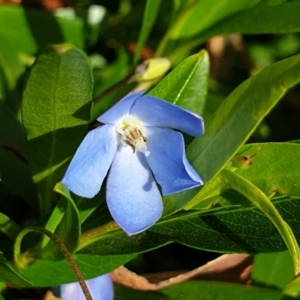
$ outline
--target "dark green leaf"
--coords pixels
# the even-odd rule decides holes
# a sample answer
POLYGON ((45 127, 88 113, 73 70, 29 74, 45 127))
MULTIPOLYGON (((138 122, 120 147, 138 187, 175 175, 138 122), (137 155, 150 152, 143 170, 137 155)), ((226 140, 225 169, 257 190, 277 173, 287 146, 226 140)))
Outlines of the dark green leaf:
MULTIPOLYGON (((248 207, 241 204, 250 202, 238 194, 233 198, 231 192, 226 192, 222 196, 227 202, 231 202, 231 208, 227 206, 222 207, 222 200, 218 201, 219 197, 215 197, 214 202, 210 202, 211 211, 192 211, 188 213, 178 213, 162 220, 157 223, 145 232, 134 236, 129 237, 119 229, 95 236, 91 235, 84 240, 85 247, 80 250, 79 253, 105 255, 113 254, 117 255, 142 252, 162 246, 175 241, 197 249, 212 251, 223 253, 249 253, 276 252, 286 250, 286 246, 277 230, 268 219, 258 210, 249 205, 248 207), (90 245, 87 240, 92 240, 90 245)), ((293 199, 286 197, 277 197, 273 202, 284 220, 290 225, 298 241, 300 240, 300 223, 298 218, 298 214, 300 207, 300 198, 291 200, 293 199)))
POLYGON ((26 161, 27 154, 26 153, 26 142, 25 133, 21 127, 20 123, 16 119, 9 107, 3 103, 0 102, 0 173, 1 183, 6 187, 14 194, 16 194, 22 197, 30 204, 32 209, 37 212, 38 210, 38 201, 36 189, 32 180, 29 167, 26 161))
POLYGON ((89 119, 90 101, 92 97, 93 80, 90 67, 86 55, 80 50, 64 46, 59 46, 41 53, 38 58, 31 71, 24 94, 23 107, 23 120, 27 131, 29 158, 34 180, 37 184, 42 201, 41 205, 44 210, 48 211, 53 200, 54 194, 52 193, 55 183, 61 180, 68 164, 69 160, 76 150, 87 131, 87 126, 89 119))

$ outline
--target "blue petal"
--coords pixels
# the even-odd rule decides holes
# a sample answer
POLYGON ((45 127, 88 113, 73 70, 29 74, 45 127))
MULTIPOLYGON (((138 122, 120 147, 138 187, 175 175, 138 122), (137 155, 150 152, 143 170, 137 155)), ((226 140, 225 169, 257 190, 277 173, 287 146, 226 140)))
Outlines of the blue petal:
POLYGON ((145 155, 139 152, 133 153, 129 146, 120 146, 112 163, 107 182, 107 189, 106 194, 108 207, 113 218, 124 231, 129 235, 135 234, 144 231, 156 222, 160 217, 163 210, 163 206, 161 196, 148 165, 145 160, 145 155))
POLYGON ((164 127, 173 128, 181 131, 193 136, 198 136, 204 133, 204 123, 202 118, 196 114, 172 104, 161 99, 148 95, 144 95, 136 100, 131 110, 130 114, 137 117, 147 126, 164 127))
POLYGON ((128 94, 108 110, 99 117, 97 119, 98 121, 103 123, 106 124, 116 124, 118 120, 120 120, 123 116, 128 115, 132 107, 132 106, 138 97, 140 97, 143 93, 143 91, 140 91, 136 92, 132 92, 128 94))
POLYGON ((187 160, 185 153, 184 140, 181 133, 169 129, 153 128, 147 128, 147 139, 148 137, 147 147, 151 154, 146 159, 153 173, 156 180, 161 186, 163 195, 166 195, 193 188, 198 186, 203 185, 203 181, 187 160))
POLYGON ((103 125, 89 132, 81 143, 74 156, 62 181, 68 188, 70 190, 76 194, 83 197, 90 198, 94 197, 99 191, 116 152, 118 143, 117 140, 117 135, 114 126, 108 125, 103 125))
MULTIPOLYGON (((85 281, 87 285, 93 299, 102 300, 113 300, 113 294, 114 294, 112 281, 109 275, 107 274, 85 281)), ((61 300, 84 300, 86 299, 78 282, 67 284, 62 285, 60 289, 61 293, 61 300)))

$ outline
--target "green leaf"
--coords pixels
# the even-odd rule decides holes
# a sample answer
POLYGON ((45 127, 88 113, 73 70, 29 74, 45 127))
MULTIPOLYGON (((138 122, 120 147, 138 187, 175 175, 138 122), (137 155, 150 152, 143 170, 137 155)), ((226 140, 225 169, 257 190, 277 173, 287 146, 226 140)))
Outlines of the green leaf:
POLYGON ((141 51, 146 42, 149 35, 156 19, 159 9, 161 2, 161 0, 147 0, 146 5, 144 12, 143 19, 142 27, 140 31, 136 50, 134 54, 133 62, 135 66, 136 62, 137 63, 140 57, 141 51))
MULTIPOLYGON (((236 152, 246 141, 261 121, 286 92, 288 88, 292 87, 300 81, 300 76, 298 70, 300 66, 300 55, 296 55, 266 68, 256 75, 248 79, 235 89, 221 104, 210 120, 206 122, 206 131, 204 136, 195 138, 187 149, 187 157, 207 185, 221 171, 236 152)), ((204 199, 201 193, 201 188, 198 188, 170 196, 165 198, 165 213, 166 215, 178 210, 188 203, 188 208, 192 207, 204 199)), ((206 192, 205 197, 207 197, 207 189, 204 187, 202 192, 206 192)))
MULTIPOLYGON (((69 282, 74 282, 76 278, 71 268, 66 260, 57 261, 41 260, 37 260, 26 269, 20 269, 19 272, 31 280, 35 287, 51 286, 60 285, 69 282)), ((111 255, 103 256, 93 255, 75 255, 74 258, 81 272, 86 279, 95 277, 105 273, 107 273, 124 264, 135 257, 136 254, 115 256, 111 255)))
MULTIPOLYGON (((300 176, 298 171, 300 166, 298 160, 300 153, 300 149, 299 144, 291 143, 258 143, 256 144, 247 144, 242 146, 238 151, 238 155, 233 158, 240 157, 246 159, 249 164, 248 169, 240 168, 236 170, 237 174, 241 175, 255 185, 269 197, 284 195, 291 197, 300 197, 300 185, 299 187, 300 176), (281 155, 286 152, 286 155, 281 155)), ((217 177, 211 181, 202 189, 201 194, 202 200, 192 209, 199 209, 204 210, 217 203, 223 206, 232 206, 233 203, 236 203, 234 194, 231 198, 233 202, 227 202, 223 197, 220 201, 220 195, 224 189, 224 185, 219 177, 217 177), (213 195, 211 193, 213 189, 213 195)), ((239 205, 247 205, 241 198, 239 205)))
POLYGON ((8 106, 4 103, 0 102, 0 165, 1 183, 7 187, 12 193, 20 196, 30 204, 33 211, 37 212, 38 204, 37 192, 31 177, 30 170, 26 161, 26 142, 25 133, 21 127, 20 123, 16 119, 16 118, 8 106))
POLYGON ((5 282, 15 287, 27 286, 31 286, 34 284, 28 280, 24 275, 22 275, 15 270, 12 266, 5 258, 1 252, 0 253, 0 282, 5 282))
POLYGON ((132 289, 129 288, 121 285, 115 284, 114 287, 115 300, 141 300, 139 299, 148 300, 171 300, 170 298, 159 291, 154 292, 152 291, 144 291, 132 289))
POLYGON ((238 152, 244 156, 252 155, 257 152, 250 167, 245 170, 237 168, 236 173, 246 178, 264 192, 267 196, 282 195, 287 195, 291 197, 295 197, 300 196, 300 175, 299 173, 300 163, 299 159, 300 155, 300 144, 292 143, 267 143, 263 144, 245 144, 238 152))
POLYGON ((179 38, 190 37, 210 27, 217 22, 229 16, 240 13, 241 11, 246 10, 256 5, 260 0, 242 0, 238 1, 226 0, 202 0, 200 1, 196 1, 185 10, 174 23, 170 33, 169 32, 169 37, 174 39, 179 38))
POLYGON ((8 217, 2 213, 0 211, 0 232, 7 236, 13 240, 14 240, 22 229, 19 225, 18 225, 12 220, 8 217))
POLYGON ((55 16, 52 13, 24 7, 24 6, 1 5, 0 10, 0 37, 1 43, 8 41, 13 48, 18 51, 34 54, 38 49, 38 47, 44 46, 47 44, 56 43, 54 44, 69 42, 81 47, 83 46, 83 39, 82 24, 79 18, 72 20, 55 16), (7 24, 11 24, 9 31, 5 29, 7 24))
POLYGON ((269 218, 273 224, 278 230, 291 254, 294 264, 294 270, 296 276, 300 271, 300 249, 293 232, 288 224, 284 220, 279 213, 269 198, 259 189, 257 187, 241 176, 229 170, 224 169, 221 173, 222 179, 232 188, 240 193, 244 196, 263 212, 265 216, 269 218))
POLYGON ((197 54, 191 56, 186 59, 180 64, 168 75, 154 88, 150 91, 150 95, 156 96, 199 114, 203 113, 206 98, 207 90, 209 67, 209 60, 208 53, 204 50, 203 50, 197 54))
POLYGON ((221 21, 214 26, 203 33, 202 39, 204 40, 209 37, 217 35, 234 33, 251 34, 277 34, 299 32, 300 28, 298 13, 300 6, 299 1, 286 1, 277 5, 270 3, 270 1, 262 1, 261 3, 253 8, 234 15, 221 21))
MULTIPOLYGON (((62 195, 58 203, 54 209, 45 227, 48 230, 52 232, 61 240, 71 253, 73 253, 78 245, 81 233, 79 212, 72 198, 68 189, 61 182, 55 185, 55 191, 62 195)), ((59 259, 64 258, 60 250, 48 237, 43 237, 41 243, 40 241, 41 255, 43 258, 56 260, 59 259)))
POLYGON ((259 299, 270 300, 289 300, 296 299, 291 297, 285 296, 279 291, 259 287, 245 286, 237 284, 220 282, 206 281, 190 281, 182 283, 165 288, 160 291, 171 298, 168 299, 175 299, 196 300, 200 299, 211 300, 216 300, 214 299, 223 300, 255 300, 259 299))
POLYGON ((259 254, 254 256, 254 265, 251 274, 252 281, 256 284, 267 286, 274 287, 281 289, 291 281, 294 276, 293 271, 293 263, 290 254, 287 250, 283 252, 275 253, 265 253, 259 254))
POLYGON ((59 46, 50 49, 50 48, 40 54, 30 73, 24 93, 22 112, 24 125, 27 131, 29 158, 30 165, 33 175, 33 179, 37 184, 40 195, 42 211, 49 211, 54 197, 53 190, 55 183, 61 180, 71 157, 75 152, 80 143, 87 131, 87 127, 89 120, 90 101, 92 97, 93 80, 90 67, 86 55, 80 50, 65 46, 59 46))
MULTIPOLYGON (((231 206, 226 205, 222 206, 222 201, 216 197, 214 202, 210 202, 207 209, 202 211, 192 211, 185 213, 181 212, 168 217, 161 220, 145 232, 129 237, 120 230, 116 230, 96 235, 91 234, 81 241, 84 245, 83 249, 80 244, 78 253, 84 254, 113 255, 136 253, 147 251, 174 242, 178 242, 193 248, 222 253, 251 253, 272 252, 285 251, 286 247, 279 233, 269 219, 251 205, 245 206, 242 204, 250 202, 238 193, 235 198, 229 190, 221 196, 231 203, 231 206)), ((300 241, 300 224, 298 216, 300 207, 300 198, 294 199, 281 196, 272 200, 283 219, 290 225, 298 241, 300 241)))

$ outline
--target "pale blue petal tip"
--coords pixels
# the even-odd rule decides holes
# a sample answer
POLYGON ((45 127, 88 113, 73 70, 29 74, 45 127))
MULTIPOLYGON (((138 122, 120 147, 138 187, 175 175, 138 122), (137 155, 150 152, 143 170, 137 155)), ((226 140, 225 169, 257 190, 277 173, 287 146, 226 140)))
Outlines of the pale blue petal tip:
POLYGON ((163 210, 163 205, 160 193, 145 158, 145 154, 139 153, 133 154, 131 148, 122 145, 117 152, 111 167, 107 182, 107 192, 106 190, 108 208, 113 218, 124 231, 129 235, 137 234, 147 229, 151 226, 161 217, 163 210))
POLYGON ((108 125, 103 125, 89 132, 84 139, 77 150, 72 160, 62 181, 67 187, 71 191, 80 196, 88 198, 93 198, 100 190, 103 181, 107 174, 117 148, 117 140, 114 126, 108 125))
POLYGON ((149 134, 148 139, 148 148, 151 154, 146 159, 154 175, 156 180, 162 188, 163 195, 167 195, 179 192, 199 186, 203 184, 203 182, 201 178, 188 161, 186 157, 183 137, 181 133, 170 129, 152 128, 148 130, 149 134))
POLYGON ((136 92, 132 92, 128 94, 118 102, 111 108, 97 118, 98 121, 103 123, 106 124, 114 124, 124 116, 129 114, 135 101, 142 95, 144 91, 138 91, 136 92))
POLYGON ((142 120, 147 126, 165 128, 173 128, 186 133, 193 136, 201 136, 204 132, 204 126, 203 119, 198 115, 190 111, 184 109, 171 103, 159 98, 148 95, 143 96, 138 98, 132 106, 131 113, 142 120))
MULTIPOLYGON (((111 278, 108 273, 95 278, 91 279, 85 281, 91 295, 94 300, 114 300, 114 295, 113 284, 111 278)), ((84 300, 86 299, 78 282, 73 282, 75 283, 65 284, 60 287, 60 295, 62 300, 84 300)))

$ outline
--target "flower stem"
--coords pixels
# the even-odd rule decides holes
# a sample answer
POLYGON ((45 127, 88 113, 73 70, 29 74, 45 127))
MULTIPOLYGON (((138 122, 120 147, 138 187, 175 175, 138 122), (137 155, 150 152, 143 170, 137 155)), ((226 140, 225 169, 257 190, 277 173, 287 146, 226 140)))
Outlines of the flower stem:
POLYGON ((80 285, 86 300, 93 300, 88 288, 80 271, 74 259, 69 251, 62 241, 55 235, 51 232, 44 228, 34 226, 30 226, 22 230, 17 237, 15 242, 14 249, 14 260, 17 267, 25 267, 26 263, 33 261, 33 257, 29 255, 30 261, 28 259, 28 255, 25 255, 26 260, 24 265, 23 258, 25 254, 21 254, 21 242, 23 238, 27 233, 32 232, 38 232, 46 235, 56 244, 63 254, 67 260, 75 275, 80 285))
POLYGON ((92 100, 92 104, 94 105, 100 101, 106 96, 112 92, 116 90, 122 86, 126 84, 130 81, 132 77, 135 73, 135 71, 132 72, 124 78, 117 82, 111 86, 109 87, 98 95, 92 100))

